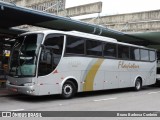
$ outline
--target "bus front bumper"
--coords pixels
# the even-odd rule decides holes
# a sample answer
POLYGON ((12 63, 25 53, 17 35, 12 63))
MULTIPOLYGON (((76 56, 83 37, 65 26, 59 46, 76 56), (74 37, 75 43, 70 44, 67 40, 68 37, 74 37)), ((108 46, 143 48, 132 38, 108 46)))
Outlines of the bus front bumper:
POLYGON ((34 86, 21 86, 13 85, 6 83, 6 86, 9 91, 16 93, 20 93, 24 94, 31 95, 35 96, 38 95, 38 94, 35 88, 36 88, 34 84, 34 86))

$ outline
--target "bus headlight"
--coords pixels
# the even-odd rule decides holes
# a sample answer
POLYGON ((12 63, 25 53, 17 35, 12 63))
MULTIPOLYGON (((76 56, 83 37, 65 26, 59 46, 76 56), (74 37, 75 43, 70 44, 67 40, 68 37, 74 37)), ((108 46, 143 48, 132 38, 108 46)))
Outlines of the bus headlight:
POLYGON ((32 86, 36 83, 25 83, 24 86, 32 86))

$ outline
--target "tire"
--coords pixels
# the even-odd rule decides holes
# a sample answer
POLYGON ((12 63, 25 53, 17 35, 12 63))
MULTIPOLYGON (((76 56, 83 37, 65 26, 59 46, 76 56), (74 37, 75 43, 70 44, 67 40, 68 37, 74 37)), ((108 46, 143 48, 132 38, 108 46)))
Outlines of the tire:
POLYGON ((135 83, 135 88, 134 86, 135 91, 137 91, 141 90, 142 86, 142 83, 140 78, 137 78, 136 82, 135 83))
POLYGON ((62 92, 61 97, 65 99, 69 99, 73 97, 74 96, 76 92, 76 88, 75 84, 71 81, 66 81, 68 82, 65 82, 62 88, 62 92))

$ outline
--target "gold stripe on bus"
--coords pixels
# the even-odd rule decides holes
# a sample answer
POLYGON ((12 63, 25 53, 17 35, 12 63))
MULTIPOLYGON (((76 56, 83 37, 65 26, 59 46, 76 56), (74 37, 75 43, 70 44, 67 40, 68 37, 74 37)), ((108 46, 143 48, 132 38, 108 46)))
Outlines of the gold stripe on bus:
POLYGON ((93 90, 94 82, 95 77, 99 68, 104 60, 105 59, 98 59, 92 67, 91 67, 86 76, 85 79, 83 87, 83 91, 92 91, 93 90))

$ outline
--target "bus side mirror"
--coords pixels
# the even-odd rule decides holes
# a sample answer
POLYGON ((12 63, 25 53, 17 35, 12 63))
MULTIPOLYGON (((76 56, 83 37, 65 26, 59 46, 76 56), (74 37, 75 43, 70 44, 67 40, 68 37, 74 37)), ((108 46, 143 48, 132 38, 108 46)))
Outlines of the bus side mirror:
POLYGON ((44 44, 41 44, 40 47, 42 48, 41 55, 41 60, 43 61, 47 61, 47 57, 46 48, 44 44))
POLYGON ((44 51, 43 57, 43 61, 47 61, 47 55, 49 55, 45 52, 44 51))
POLYGON ((51 51, 53 48, 49 46, 46 46, 42 44, 41 45, 42 50, 41 55, 41 60, 45 62, 47 62, 49 56, 51 56, 51 51))
POLYGON ((42 44, 39 46, 43 49, 45 49, 45 45, 43 44, 42 44))

